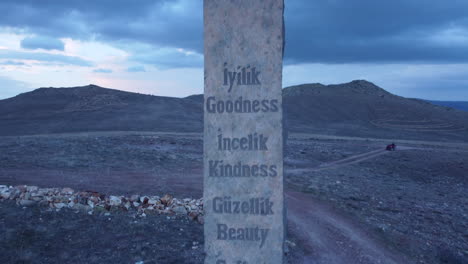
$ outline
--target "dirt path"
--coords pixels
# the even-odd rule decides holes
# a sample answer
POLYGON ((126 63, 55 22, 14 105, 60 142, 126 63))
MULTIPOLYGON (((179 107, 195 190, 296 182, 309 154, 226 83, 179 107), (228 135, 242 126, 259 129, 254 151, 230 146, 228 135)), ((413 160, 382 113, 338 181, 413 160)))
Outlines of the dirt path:
POLYGON ((369 264, 379 263, 386 264, 411 263, 411 262, 389 251, 361 227, 348 219, 335 212, 328 206, 318 201, 306 194, 287 190, 286 195, 288 214, 288 223, 293 234, 301 241, 306 253, 303 262, 305 264, 322 264, 320 263, 335 264, 343 263, 352 264, 369 264))
MULTIPOLYGON (((285 171, 289 174, 298 174, 308 172, 312 172, 335 168, 356 163, 376 157, 388 153, 388 151, 380 149, 355 155, 342 159, 330 162, 323 163, 316 167, 312 168, 305 168, 289 169, 285 171)), ((404 149, 412 149, 409 147, 404 147, 404 149)))
POLYGON ((306 139, 329 140, 340 140, 360 142, 360 141, 371 142, 379 142, 383 144, 388 144, 388 142, 394 142, 398 146, 403 145, 401 144, 407 145, 411 144, 412 145, 440 147, 456 149, 464 150, 468 150, 468 143, 464 142, 454 142, 432 141, 412 140, 394 139, 372 138, 341 136, 324 135, 320 134, 296 133, 291 133, 288 135, 288 139, 306 139))
MULTIPOLYGON (((303 262, 304 264, 339 263, 356 264, 379 263, 385 264, 412 263, 406 259, 390 251, 363 228, 358 224, 334 211, 330 206, 318 200, 307 194, 288 190, 285 195, 287 204, 288 216, 288 224, 293 235, 299 239, 306 253, 303 262)), ((355 155, 342 159, 325 163, 313 168, 303 168, 287 170, 287 173, 299 173, 312 172, 335 168, 353 164, 389 153, 388 151, 381 149, 377 149, 371 151, 355 155)), ((406 146, 398 146, 398 150, 409 150, 415 148, 406 146)))

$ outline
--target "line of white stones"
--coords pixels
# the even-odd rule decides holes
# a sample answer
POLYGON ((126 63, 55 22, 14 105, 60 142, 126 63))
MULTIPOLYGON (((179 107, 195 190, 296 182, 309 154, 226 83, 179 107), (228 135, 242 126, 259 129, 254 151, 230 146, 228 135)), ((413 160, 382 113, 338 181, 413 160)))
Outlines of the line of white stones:
POLYGON ((90 214, 94 211, 107 211, 116 210, 135 211, 138 216, 145 217, 148 213, 152 213, 170 215, 186 215, 191 219, 203 224, 203 200, 190 198, 180 199, 175 198, 168 194, 162 197, 156 196, 134 195, 129 197, 123 196, 107 195, 92 191, 85 191, 77 192, 70 188, 40 188, 36 186, 30 186, 24 185, 14 186, 0 185, 0 201, 13 200, 19 205, 24 206, 36 205, 45 206, 58 210, 65 208, 86 212, 90 214))

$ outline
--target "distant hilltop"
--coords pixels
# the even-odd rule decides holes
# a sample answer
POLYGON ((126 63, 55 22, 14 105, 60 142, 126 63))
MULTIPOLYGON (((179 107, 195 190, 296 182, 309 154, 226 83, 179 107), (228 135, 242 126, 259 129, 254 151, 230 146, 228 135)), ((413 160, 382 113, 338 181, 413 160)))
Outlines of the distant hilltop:
POLYGON ((425 100, 433 104, 452 108, 460 110, 467 111, 468 113, 468 101, 441 101, 429 100, 425 100))
MULTIPOLYGON (((203 132, 203 95, 194 95, 183 98, 153 96, 99 87, 91 84, 86 86, 67 88, 42 88, 0 101, 0 135, 13 135, 59 133, 94 131, 155 131, 178 132, 203 132)), ((466 129, 468 125, 468 113, 450 107, 438 105, 422 100, 405 98, 392 94, 370 82, 363 80, 358 80, 347 83, 332 85, 325 85, 317 83, 292 86, 283 89, 283 105, 287 128, 291 132, 368 137, 395 138, 419 138, 423 135, 441 140, 462 139, 468 138, 466 129)))

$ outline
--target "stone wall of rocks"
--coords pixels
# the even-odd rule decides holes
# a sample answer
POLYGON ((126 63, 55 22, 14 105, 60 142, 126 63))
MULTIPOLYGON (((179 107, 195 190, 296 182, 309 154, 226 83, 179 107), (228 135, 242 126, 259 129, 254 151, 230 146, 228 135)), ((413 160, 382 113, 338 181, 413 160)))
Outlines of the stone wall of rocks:
POLYGON ((82 211, 91 214, 96 211, 109 211, 122 210, 135 212, 137 216, 144 217, 148 214, 185 215, 194 220, 203 223, 203 199, 177 199, 168 194, 162 197, 156 196, 147 196, 133 195, 129 197, 123 196, 106 195, 91 191, 87 191, 77 192, 70 188, 40 188, 36 186, 28 186, 24 185, 16 186, 12 186, 0 185, 0 201, 9 200, 14 200, 19 205, 24 206, 28 206, 37 204, 41 206, 48 207, 58 210, 66 208, 82 211))

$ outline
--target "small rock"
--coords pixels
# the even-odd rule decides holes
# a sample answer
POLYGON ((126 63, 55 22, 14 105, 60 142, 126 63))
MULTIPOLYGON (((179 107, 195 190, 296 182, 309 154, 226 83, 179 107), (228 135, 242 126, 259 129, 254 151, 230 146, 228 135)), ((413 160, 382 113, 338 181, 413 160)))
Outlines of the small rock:
POLYGON ((296 245, 294 242, 287 240, 286 239, 285 244, 290 247, 295 247, 296 245))
POLYGON ((110 196, 109 199, 109 204, 112 206, 120 206, 122 202, 121 198, 116 196, 110 196))
POLYGON ((7 199, 9 199, 11 194, 11 192, 7 189, 5 190, 1 190, 0 193, 0 198, 7 199))
POLYGON ((150 198, 149 199, 147 203, 151 205, 155 205, 159 203, 159 201, 160 203, 159 198, 152 197, 150 198))
POLYGON ((76 210, 82 211, 83 212, 87 212, 91 210, 91 207, 89 206, 77 203, 78 204, 74 204, 72 208, 76 210))
POLYGON ((38 190, 39 188, 36 186, 26 186, 26 191, 29 192, 34 192, 38 190))
POLYGON ((183 215, 187 214, 187 212, 184 206, 177 206, 173 208, 172 207, 172 211, 177 214, 183 215))
POLYGON ((141 204, 145 204, 148 203, 149 199, 150 198, 146 196, 142 196, 141 198, 140 196, 140 202, 141 204))
POLYGON ((198 216, 198 213, 194 212, 190 212, 188 216, 191 220, 195 220, 198 216))
POLYGON ((22 206, 30 206, 35 204, 35 203, 34 201, 22 199, 22 200, 19 201, 19 204, 22 206))
POLYGON ((66 204, 64 203, 57 203, 53 205, 56 207, 54 208, 60 209, 66 206, 66 204))
POLYGON ((167 206, 171 205, 172 203, 172 201, 173 197, 171 195, 168 194, 164 195, 161 199, 162 204, 163 204, 167 206))
POLYGON ((138 202, 140 197, 139 195, 133 195, 130 197, 130 201, 133 202, 138 202))
POLYGON ((66 187, 65 189, 64 187, 61 191, 62 194, 66 194, 70 195, 73 194, 74 190, 73 192, 73 189, 66 187))

